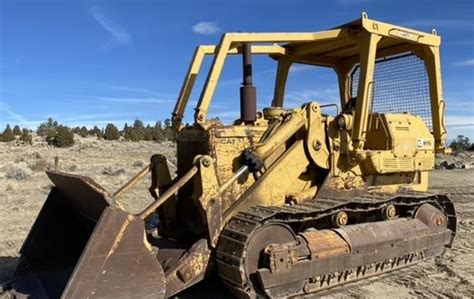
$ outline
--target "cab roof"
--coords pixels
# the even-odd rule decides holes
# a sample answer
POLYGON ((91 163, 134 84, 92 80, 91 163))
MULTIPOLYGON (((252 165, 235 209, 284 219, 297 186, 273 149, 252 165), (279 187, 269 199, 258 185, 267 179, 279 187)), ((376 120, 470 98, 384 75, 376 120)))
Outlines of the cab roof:
POLYGON ((358 62, 361 51, 361 47, 365 47, 365 41, 362 37, 362 32, 368 32, 382 37, 377 46, 377 58, 391 56, 407 52, 414 52, 422 50, 425 47, 439 47, 441 40, 434 29, 431 34, 370 19, 363 13, 361 18, 329 30, 320 32, 315 32, 315 38, 313 41, 297 42, 289 42, 283 46, 288 54, 294 62, 308 64, 328 66, 334 66, 342 64, 353 64, 358 62))

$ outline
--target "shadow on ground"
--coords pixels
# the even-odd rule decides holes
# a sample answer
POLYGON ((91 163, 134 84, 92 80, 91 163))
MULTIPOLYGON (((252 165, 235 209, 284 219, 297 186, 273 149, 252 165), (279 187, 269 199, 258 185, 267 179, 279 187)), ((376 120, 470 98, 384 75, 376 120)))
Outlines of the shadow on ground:
MULTIPOLYGON (((228 291, 225 286, 221 283, 216 275, 213 275, 204 281, 199 283, 192 287, 176 295, 174 298, 215 298, 234 298, 228 291)), ((7 282, 11 278, 16 267, 19 259, 18 257, 4 256, 0 256, 0 284, 7 282)))
POLYGON ((176 295, 175 298, 200 298, 198 299, 205 298, 234 298, 230 293, 225 286, 219 279, 216 274, 211 276, 205 280, 186 290, 176 295))
MULTIPOLYGON (((234 298, 234 297, 220 280, 217 274, 212 274, 210 277, 190 288, 172 297, 174 298, 183 299, 193 298, 191 299, 212 298, 234 298)), ((6 282, 10 279, 14 272, 19 259, 18 257, 8 257, 4 256, 0 258, 0 284, 6 282)), ((318 293, 318 296, 333 298, 331 297, 340 297, 341 293, 340 292, 345 289, 346 286, 341 286, 318 293)), ((373 283, 386 276, 387 275, 383 275, 362 281, 361 281, 350 284, 356 295, 358 294, 357 289, 365 285, 373 283)), ((351 293, 345 293, 343 297, 359 297, 351 293)))
POLYGON ((19 259, 18 257, 11 257, 1 256, 0 259, 0 283, 7 281, 12 275, 16 267, 17 263, 19 259))

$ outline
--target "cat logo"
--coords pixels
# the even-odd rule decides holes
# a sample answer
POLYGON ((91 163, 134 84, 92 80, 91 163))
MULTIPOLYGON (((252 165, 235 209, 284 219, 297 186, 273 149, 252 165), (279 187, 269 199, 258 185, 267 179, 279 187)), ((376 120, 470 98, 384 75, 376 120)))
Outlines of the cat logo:
POLYGON ((220 140, 220 144, 233 144, 231 145, 235 144, 236 140, 234 139, 226 138, 224 138, 220 140))

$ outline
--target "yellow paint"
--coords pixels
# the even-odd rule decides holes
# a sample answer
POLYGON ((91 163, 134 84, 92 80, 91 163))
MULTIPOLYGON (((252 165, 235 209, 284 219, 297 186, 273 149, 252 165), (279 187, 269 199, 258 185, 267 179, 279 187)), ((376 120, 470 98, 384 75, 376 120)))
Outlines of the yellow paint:
POLYGON ((105 263, 109 257, 113 255, 116 249, 117 249, 121 242, 129 225, 133 220, 133 216, 131 215, 127 215, 127 218, 122 225, 108 253, 107 254, 107 255, 104 262, 105 263))
POLYGON ((328 186, 341 192, 364 188, 370 191, 397 192, 403 187, 424 192, 428 185, 428 174, 434 167, 435 152, 445 152, 446 130, 444 126, 444 102, 442 94, 439 48, 441 39, 436 33, 426 33, 370 19, 363 13, 362 18, 330 30, 314 32, 274 33, 225 33, 217 45, 199 46, 194 54, 173 113, 173 124, 178 132, 178 149, 179 173, 184 173, 193 165, 199 165, 200 170, 192 187, 179 192, 179 197, 192 199, 199 204, 208 227, 213 227, 211 245, 215 244, 217 232, 235 213, 255 205, 270 206, 282 206, 292 198, 297 201, 308 198, 308 194, 328 186), (208 121, 207 114, 224 65, 229 55, 240 54, 243 43, 250 43, 253 54, 267 55, 278 62, 273 99, 270 107, 274 114, 260 115, 255 123, 244 125, 237 120, 231 125, 224 126, 208 121), (425 63, 429 83, 432 124, 425 124, 421 118, 413 115, 386 113, 376 114, 371 111, 376 60, 407 53, 417 54, 425 63), (339 85, 340 105, 344 107, 352 98, 350 75, 356 65, 361 66, 354 111, 346 111, 337 118, 321 114, 319 103, 314 102, 285 110, 285 89, 290 67, 295 63, 334 69, 339 85), (213 60, 197 105, 192 126, 182 127, 181 123, 195 80, 205 56, 211 56, 213 60), (250 174, 232 182, 223 192, 218 190, 243 166, 242 153, 251 149, 264 164, 261 173, 250 174), (212 161, 211 166, 204 166, 203 159, 212 161), (342 120, 346 127, 340 127, 337 120, 342 120), (327 174, 327 186, 322 185, 327 174), (217 222, 221 227, 212 226, 217 222))

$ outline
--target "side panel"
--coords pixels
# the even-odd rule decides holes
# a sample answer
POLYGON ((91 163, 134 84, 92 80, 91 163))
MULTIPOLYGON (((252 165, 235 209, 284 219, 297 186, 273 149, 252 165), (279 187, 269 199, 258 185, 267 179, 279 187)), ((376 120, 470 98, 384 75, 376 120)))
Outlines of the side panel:
MULTIPOLYGON (((178 138, 178 176, 184 175, 193 165, 193 161, 197 155, 209 155, 214 159, 217 179, 220 186, 232 177, 233 173, 241 167, 241 155, 244 149, 258 142, 267 128, 265 122, 260 126, 246 126, 242 125, 228 126, 217 126, 213 127, 208 130, 204 130, 198 127, 188 127, 180 131, 178 138)), ((177 212, 178 220, 186 224, 187 230, 199 234, 204 230, 203 215, 199 215, 197 199, 202 195, 202 184, 191 181, 180 189, 178 195, 177 212)), ((253 176, 249 176, 237 181, 223 192, 222 197, 222 209, 225 210, 233 204, 234 200, 240 197, 255 181, 253 176)))
POLYGON ((369 150, 367 157, 362 164, 362 168, 370 185, 382 188, 384 192, 396 192, 401 186, 405 186, 417 191, 426 191, 428 186, 428 172, 434 169, 434 139, 421 117, 407 114, 373 114, 367 136, 366 148, 369 150))
POLYGON ((306 175, 310 162, 305 152, 303 141, 299 140, 294 143, 258 180, 255 184, 244 193, 232 209, 225 217, 228 218, 233 214, 250 207, 259 205, 264 206, 280 206, 284 205, 287 195, 297 194, 311 187, 311 180, 310 176, 306 175))
MULTIPOLYGON (((216 162, 217 177, 220 185, 221 185, 231 178, 233 175, 242 165, 241 155, 244 150, 250 146, 258 143, 267 126, 256 127, 252 126, 231 126, 227 127, 214 128, 211 133, 213 137, 211 140, 211 145, 216 162)), ((233 185, 223 192, 222 196, 223 200, 222 205, 223 211, 232 205, 233 201, 238 198, 250 187, 255 183, 254 177, 250 175, 245 179, 237 180, 233 185)))
POLYGON ((370 151, 367 158, 364 162, 363 166, 366 174, 380 174, 421 171, 428 171, 434 169, 434 140, 428 129, 420 117, 406 114, 373 114, 371 124, 368 130, 366 148, 370 151))

